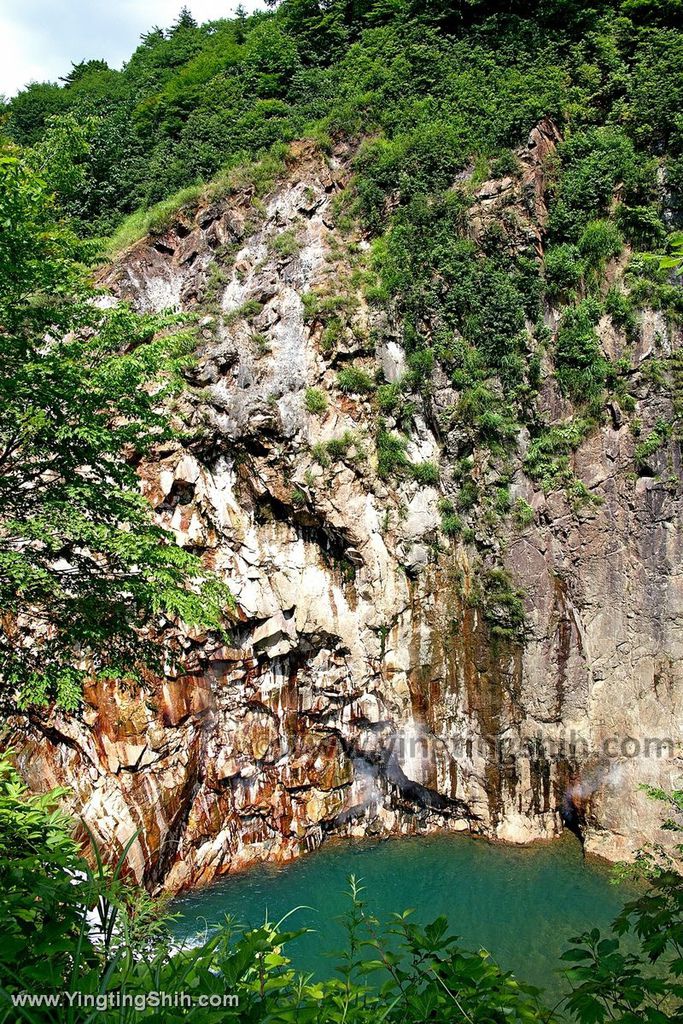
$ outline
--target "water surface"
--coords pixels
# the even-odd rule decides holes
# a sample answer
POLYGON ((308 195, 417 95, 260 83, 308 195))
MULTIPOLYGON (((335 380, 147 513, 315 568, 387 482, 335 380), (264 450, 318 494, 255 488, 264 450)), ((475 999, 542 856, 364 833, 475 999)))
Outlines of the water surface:
POLYGON ((374 842, 368 840, 327 843, 318 851, 286 866, 263 865, 177 899, 173 908, 182 915, 174 929, 178 937, 189 938, 207 927, 218 925, 228 913, 247 925, 260 925, 266 915, 275 922, 296 906, 307 905, 288 920, 286 928, 305 927, 315 930, 292 943, 289 953, 298 969, 321 976, 333 974, 334 963, 328 954, 341 945, 343 936, 337 917, 345 910, 348 875, 362 879, 368 909, 382 920, 399 910, 415 908, 415 918, 425 923, 444 913, 467 948, 486 948, 503 967, 513 970, 519 978, 545 988, 555 997, 561 988, 557 961, 569 938, 594 925, 604 929, 616 915, 631 891, 610 883, 611 867, 593 858, 583 859, 578 841, 569 834, 556 841, 524 847, 495 844, 465 836, 449 834, 374 842))

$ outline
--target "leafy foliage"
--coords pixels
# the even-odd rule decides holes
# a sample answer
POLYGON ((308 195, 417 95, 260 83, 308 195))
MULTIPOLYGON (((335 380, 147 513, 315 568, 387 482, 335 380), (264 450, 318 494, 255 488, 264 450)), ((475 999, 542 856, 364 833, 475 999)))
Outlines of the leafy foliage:
MULTIPOLYGON (((648 1024, 667 1024, 683 1019, 683 903, 683 878, 677 870, 677 860, 683 852, 683 847, 679 844, 672 855, 659 848, 643 851, 632 874, 648 881, 645 891, 626 904, 613 926, 611 935, 603 937, 597 929, 592 929, 572 940, 572 945, 561 958, 569 964, 567 975, 573 990, 567 1001, 568 1009, 581 1024, 601 1024, 607 1020, 627 1024, 644 1021, 648 1024), (621 941, 630 935, 638 941, 621 941)), ((667 831, 682 832, 683 791, 669 793, 650 787, 644 787, 651 797, 662 802, 672 815, 662 825, 667 831)))
POLYGON ((170 535, 153 524, 150 507, 140 494, 134 463, 156 443, 174 436, 163 405, 179 386, 194 343, 192 331, 178 330, 178 317, 136 315, 125 306, 102 309, 81 268, 88 251, 68 229, 56 222, 50 184, 14 152, 7 150, 0 157, 0 218, 5 226, 0 241, 0 543, 0 612, 7 622, 0 641, 0 670, 4 700, 17 695, 22 706, 56 697, 65 708, 77 706, 82 678, 89 671, 119 676, 155 659, 144 630, 165 618, 220 629, 231 600, 226 589, 206 573, 198 559, 177 546, 170 535))
POLYGON ((594 302, 587 300, 577 306, 566 310, 558 331, 556 355, 557 377, 563 391, 578 402, 589 401, 601 397, 607 379, 608 365, 601 348, 595 329, 600 313, 600 306, 594 302))
POLYGON ((0 909, 2 915, 4 934, 0 955, 0 985, 2 989, 13 988, 19 982, 29 988, 60 989, 70 967, 70 954, 77 946, 83 925, 84 911, 94 896, 82 877, 84 863, 72 835, 69 819, 57 809, 57 802, 67 791, 56 790, 46 795, 30 795, 7 759, 2 757, 0 764, 0 909))

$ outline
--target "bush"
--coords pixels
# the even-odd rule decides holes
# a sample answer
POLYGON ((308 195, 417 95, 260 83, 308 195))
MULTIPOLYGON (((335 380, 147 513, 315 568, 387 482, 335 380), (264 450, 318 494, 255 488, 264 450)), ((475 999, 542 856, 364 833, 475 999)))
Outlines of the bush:
POLYGON ((626 237, 636 249, 645 250, 658 250, 666 240, 666 230, 659 209, 653 204, 633 206, 622 204, 616 211, 617 222, 626 237))
POLYGON ((239 307, 225 314, 224 320, 226 324, 234 323, 242 318, 249 321, 256 317, 263 310, 263 304, 254 298, 246 301, 239 307))
POLYGON ((605 311, 610 317, 615 327, 624 331, 629 340, 633 338, 638 325, 638 319, 630 296, 612 288, 605 297, 604 304, 605 311))
POLYGON ((304 402, 306 410, 310 413, 320 415, 326 411, 328 404, 326 394, 321 390, 315 387, 311 387, 306 389, 304 397, 304 402))
POLYGON ((465 478, 462 482, 459 490, 457 500, 459 508, 464 511, 472 509, 477 503, 479 499, 479 490, 474 480, 470 478, 465 478))
POLYGON ((457 536, 462 532, 463 526, 461 519, 456 513, 453 503, 450 499, 445 498, 440 500, 438 506, 441 517, 441 531, 447 536, 457 536))
POLYGON ((409 464, 406 454, 407 440, 380 427, 377 440, 378 475, 385 480, 391 476, 404 471, 409 464))
POLYGON ((312 455, 316 462, 325 468, 330 466, 333 461, 340 461, 344 459, 352 448, 356 447, 356 458, 364 457, 363 451, 355 435, 347 429, 341 437, 331 439, 325 442, 315 444, 312 449, 312 455))
POLYGON ((347 394, 367 394, 375 390, 375 383, 372 377, 368 373, 361 369, 356 367, 349 367, 340 371, 337 375, 337 384, 341 391, 347 394))
POLYGON ((557 378, 563 393, 579 403, 585 403, 600 397, 604 391, 609 365, 603 353, 595 329, 600 313, 600 308, 596 303, 586 300, 575 308, 567 309, 562 318, 558 332, 555 356, 557 378))
POLYGON ((566 243, 550 247, 546 252, 544 260, 547 292, 550 298, 570 297, 580 285, 584 271, 584 265, 577 246, 566 243))
POLYGON ((278 255, 284 258, 292 257, 298 253, 301 247, 295 230, 289 229, 278 234, 273 237, 270 244, 274 252, 278 255))
POLYGON ((607 262, 620 254, 623 248, 623 239, 620 232, 615 224, 608 220, 596 220, 588 222, 579 239, 578 246, 587 268, 597 272, 602 270, 607 262))
POLYGON ((540 482, 546 493, 554 487, 571 486, 574 481, 574 476, 570 463, 570 456, 587 436, 590 429, 590 420, 574 420, 564 425, 545 428, 531 440, 524 463, 524 467, 530 478, 540 482))
POLYGON ((401 386, 397 383, 390 383, 379 386, 377 390, 377 401, 378 407, 381 412, 389 414, 395 412, 400 401, 401 397, 401 386))
POLYGON ((410 472, 416 482, 424 486, 438 484, 440 476, 438 466, 431 462, 427 461, 410 465, 410 472))
POLYGON ((482 586, 483 596, 482 600, 484 617, 488 625, 493 639, 511 642, 522 642, 526 634, 526 618, 524 610, 524 593, 514 585, 508 572, 503 569, 491 569, 484 573, 482 586))
POLYGON ((341 460, 347 454, 349 450, 355 443, 355 436, 351 432, 347 431, 339 438, 334 438, 325 443, 327 451, 332 458, 336 460, 341 460))
POLYGON ((603 126, 576 131, 560 146, 561 172, 556 186, 554 202, 551 207, 550 230, 555 240, 576 242, 590 222, 606 218, 609 214, 618 185, 627 201, 647 194, 654 186, 653 170, 643 166, 643 160, 637 155, 632 141, 621 127, 603 126))
POLYGON ((517 177, 520 172, 520 163, 516 154, 511 150, 507 150, 499 155, 492 161, 490 169, 491 178, 517 177))
MULTIPOLYGON (((60 800, 67 795, 67 790, 55 790, 45 795, 30 795, 4 754, 0 760, 0 903, 3 925, 3 941, 0 945, 0 991, 47 990, 60 991, 66 985, 72 965, 71 955, 81 940, 87 911, 97 894, 88 881, 86 864, 73 837, 72 823, 57 808, 60 800)), ((86 935, 83 952, 86 964, 93 951, 86 935)))
POLYGON ((517 527, 524 528, 534 522, 535 514, 533 508, 523 498, 518 498, 513 507, 513 517, 517 527))
POLYGON ((671 425, 664 420, 660 419, 648 437, 635 446, 635 462, 640 473, 645 470, 652 471, 650 464, 651 456, 661 449, 671 434, 671 425))

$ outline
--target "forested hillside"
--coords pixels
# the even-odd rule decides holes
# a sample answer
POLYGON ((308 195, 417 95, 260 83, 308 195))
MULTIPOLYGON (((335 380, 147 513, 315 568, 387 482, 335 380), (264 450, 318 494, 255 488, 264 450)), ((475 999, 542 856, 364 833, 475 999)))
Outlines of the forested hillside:
POLYGON ((152 28, 120 72, 97 59, 85 60, 65 72, 62 83, 33 83, 5 105, 4 131, 17 143, 28 146, 42 139, 54 119, 69 116, 86 129, 90 149, 82 159, 86 185, 67 206, 86 234, 105 235, 126 214, 159 201, 272 144, 311 134, 325 143, 343 138, 365 143, 359 161, 363 210, 374 226, 386 195, 399 191, 401 202, 444 188, 472 159, 510 163, 510 149, 524 140, 535 123, 546 115, 574 137, 565 155, 552 234, 558 242, 576 243, 586 221, 605 213, 617 181, 624 191, 619 230, 640 248, 662 242, 661 187, 657 188, 653 158, 666 160, 668 207, 676 209, 683 179, 681 110, 682 44, 675 27, 682 8, 678 0, 627 0, 587 4, 569 0, 499 3, 488 0, 424 3, 414 0, 358 0, 354 2, 287 0, 275 12, 197 25, 185 10, 170 29, 152 28))
MULTIPOLYGON (((293 936, 271 925, 178 953, 151 891, 175 893, 262 862, 283 863, 313 851, 328 837, 382 837, 450 830, 525 844, 572 829, 589 852, 636 859, 655 886, 631 904, 607 939, 589 929, 569 949, 570 1013, 583 1024, 681 1021, 681 881, 668 854, 642 858, 642 846, 661 842, 660 813, 641 784, 679 819, 682 795, 671 788, 683 714, 682 234, 683 212, 683 0, 453 0, 289 0, 199 26, 185 8, 170 28, 152 27, 120 71, 91 54, 54 83, 32 83, 0 107, 0 746, 0 904, 11 936, 0 952, 0 1021, 17 1019, 8 994, 30 989, 239 992, 245 1021, 552 1021, 553 1012, 483 955, 466 953, 441 919, 424 929, 399 918, 383 933, 354 887, 336 981, 299 979, 281 949, 293 936), (91 866, 56 803, 83 822, 91 866), (102 936, 86 915, 98 906, 102 936)), ((102 1018, 179 1020, 185 1011, 148 1006, 102 1018)), ((87 1012, 26 1008, 24 1021, 87 1020, 87 1012)), ((196 1019, 238 1019, 234 1006, 196 1019)))

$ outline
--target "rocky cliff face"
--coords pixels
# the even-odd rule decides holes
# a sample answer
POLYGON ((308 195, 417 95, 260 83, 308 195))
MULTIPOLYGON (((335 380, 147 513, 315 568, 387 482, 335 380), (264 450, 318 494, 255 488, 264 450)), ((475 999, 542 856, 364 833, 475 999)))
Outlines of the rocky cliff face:
MULTIPOLYGON (((181 636, 193 673, 151 680, 138 690, 103 682, 88 689, 83 715, 33 717, 22 729, 21 768, 35 789, 65 784, 73 791, 72 805, 109 850, 115 851, 139 830, 128 859, 134 873, 151 884, 177 890, 261 860, 287 860, 315 847, 328 835, 403 833, 445 827, 519 842, 555 836, 565 823, 581 825, 589 849, 614 857, 626 855, 655 834, 657 814, 635 790, 640 781, 671 785, 680 762, 665 740, 677 741, 683 714, 683 600, 680 448, 668 441, 636 472, 633 433, 616 405, 609 423, 591 432, 572 457, 574 473, 600 502, 576 508, 563 490, 546 493, 522 469, 529 437, 519 434, 510 491, 534 510, 522 524, 506 520, 492 532, 474 519, 466 541, 443 536, 438 502, 453 473, 452 442, 443 425, 458 396, 438 370, 430 394, 413 411, 408 459, 439 464, 440 484, 379 478, 375 452, 377 411, 371 397, 339 391, 336 371, 350 364, 394 382, 406 370, 392 316, 367 306, 361 286, 369 245, 355 229, 343 230, 337 208, 349 177, 349 156, 323 157, 309 144, 297 144, 282 178, 260 204, 247 186, 209 207, 181 214, 167 232, 134 245, 106 275, 106 286, 146 310, 171 306, 198 311, 202 343, 192 381, 178 411, 190 428, 187 444, 162 450, 140 473, 160 521, 227 578, 239 608, 230 646, 203 636, 181 636), (525 595, 527 640, 501 635, 474 595, 490 567, 505 566, 525 595)), ((536 128, 521 155, 521 177, 486 182, 474 190, 469 226, 474 239, 503 208, 516 210, 514 230, 540 255, 545 214, 544 166, 558 139, 552 124, 536 128)), ((644 437, 671 408, 645 369, 680 344, 658 314, 646 312, 631 349, 631 384, 644 437)), ((546 367, 539 403, 550 422, 562 423, 571 412, 546 367)), ((601 340, 611 358, 627 353, 626 339, 602 323, 601 340)), ((496 470, 492 456, 481 454, 474 471, 483 483, 496 470)), ((558 316, 549 308, 546 323, 554 330, 558 316)))

